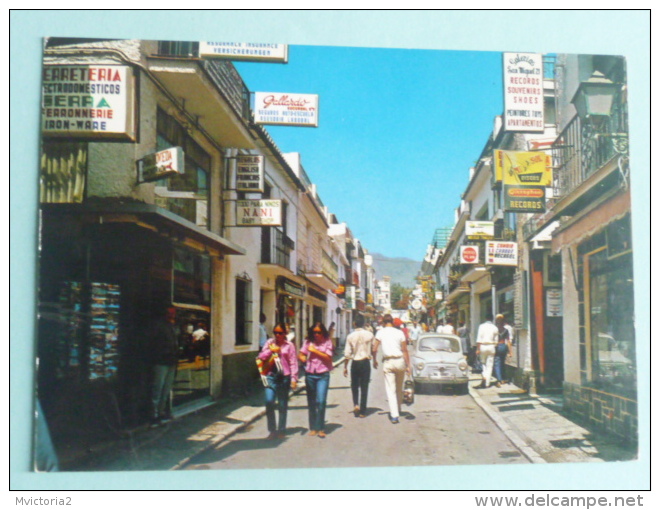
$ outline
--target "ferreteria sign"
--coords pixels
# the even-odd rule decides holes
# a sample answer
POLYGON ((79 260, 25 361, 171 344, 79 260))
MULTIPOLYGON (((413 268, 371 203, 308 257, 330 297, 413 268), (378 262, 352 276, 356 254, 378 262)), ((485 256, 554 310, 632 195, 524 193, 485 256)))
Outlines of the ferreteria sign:
POLYGON ((494 265, 517 266, 518 262, 518 245, 514 242, 508 242, 486 241, 486 264, 490 265, 494 265))
POLYGON ((465 232, 466 238, 471 240, 478 239, 494 239, 494 222, 490 221, 467 221, 465 225, 465 232))
POLYGON ((281 226, 281 200, 237 200, 236 207, 237 226, 281 226))
POLYGON ((318 127, 318 95, 308 94, 278 93, 264 92, 255 92, 254 115, 256 124, 267 125, 281 125, 311 127, 318 127))
POLYGON ((545 128, 544 123, 543 68, 542 54, 524 53, 503 53, 504 111, 504 130, 512 132, 543 132, 545 128))
POLYGON ((203 41, 199 43, 199 54, 200 58, 218 58, 234 60, 284 63, 288 63, 288 46, 282 44, 260 43, 246 43, 214 42, 203 41))
POLYGON ((75 138, 102 138, 135 141, 136 137, 134 105, 135 105, 132 68, 125 66, 73 66, 55 65, 44 67, 42 79, 42 131, 45 136, 75 138))
POLYGON ((243 192, 254 192, 263 193, 264 189, 264 176, 265 160, 263 156, 249 155, 237 155, 236 186, 236 190, 243 192))

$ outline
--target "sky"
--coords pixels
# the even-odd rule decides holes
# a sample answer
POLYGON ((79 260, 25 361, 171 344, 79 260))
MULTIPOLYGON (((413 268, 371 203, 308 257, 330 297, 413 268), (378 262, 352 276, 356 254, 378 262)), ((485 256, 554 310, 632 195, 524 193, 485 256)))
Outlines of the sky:
POLYGON ((281 152, 300 152, 302 164, 324 203, 340 222, 345 222, 368 251, 392 257, 405 257, 421 261, 437 227, 453 227, 455 209, 468 182, 469 169, 478 158, 492 130, 494 120, 503 110, 501 52, 453 51, 290 45, 288 63, 234 62, 250 92, 319 94, 319 127, 266 126, 281 152))

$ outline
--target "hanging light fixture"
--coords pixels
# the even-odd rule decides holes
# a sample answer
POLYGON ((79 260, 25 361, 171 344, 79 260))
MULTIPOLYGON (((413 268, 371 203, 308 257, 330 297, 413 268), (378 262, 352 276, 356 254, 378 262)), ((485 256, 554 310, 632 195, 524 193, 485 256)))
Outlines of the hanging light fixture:
POLYGON ((611 114, 615 96, 619 88, 619 85, 610 80, 599 71, 595 71, 587 81, 581 82, 571 102, 575 107, 580 118, 585 119, 589 119, 593 117, 606 117, 611 114))

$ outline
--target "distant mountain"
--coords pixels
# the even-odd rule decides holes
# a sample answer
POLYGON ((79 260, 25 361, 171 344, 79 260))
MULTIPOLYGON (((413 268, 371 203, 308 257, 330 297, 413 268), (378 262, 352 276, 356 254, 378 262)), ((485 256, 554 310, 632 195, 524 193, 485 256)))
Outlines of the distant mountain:
POLYGON ((406 288, 413 288, 416 283, 416 278, 421 268, 422 262, 400 257, 392 258, 376 253, 370 253, 373 258, 373 266, 375 270, 378 281, 385 276, 391 277, 391 283, 397 283, 406 288))

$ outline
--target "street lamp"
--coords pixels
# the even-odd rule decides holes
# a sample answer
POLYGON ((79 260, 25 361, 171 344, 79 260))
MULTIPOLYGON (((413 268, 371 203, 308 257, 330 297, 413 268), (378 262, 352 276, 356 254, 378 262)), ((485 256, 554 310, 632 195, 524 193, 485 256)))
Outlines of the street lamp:
POLYGON ((594 117, 609 117, 612 111, 615 96, 619 89, 619 85, 610 80, 599 71, 595 71, 587 81, 581 82, 571 102, 575 107, 580 118, 585 119, 590 119, 594 117))
MULTIPOLYGON (((593 139, 594 147, 598 147, 598 139, 610 139, 610 147, 618 156, 618 166, 625 186, 628 187, 628 169, 624 168, 628 153, 628 138, 627 133, 610 132, 612 126, 609 121, 613 112, 614 102, 621 86, 609 79, 599 71, 595 71, 588 80, 580 83, 571 101, 575 107, 578 115, 583 121, 583 135, 587 140, 593 139)), ((587 149, 584 154, 590 154, 587 149)))

